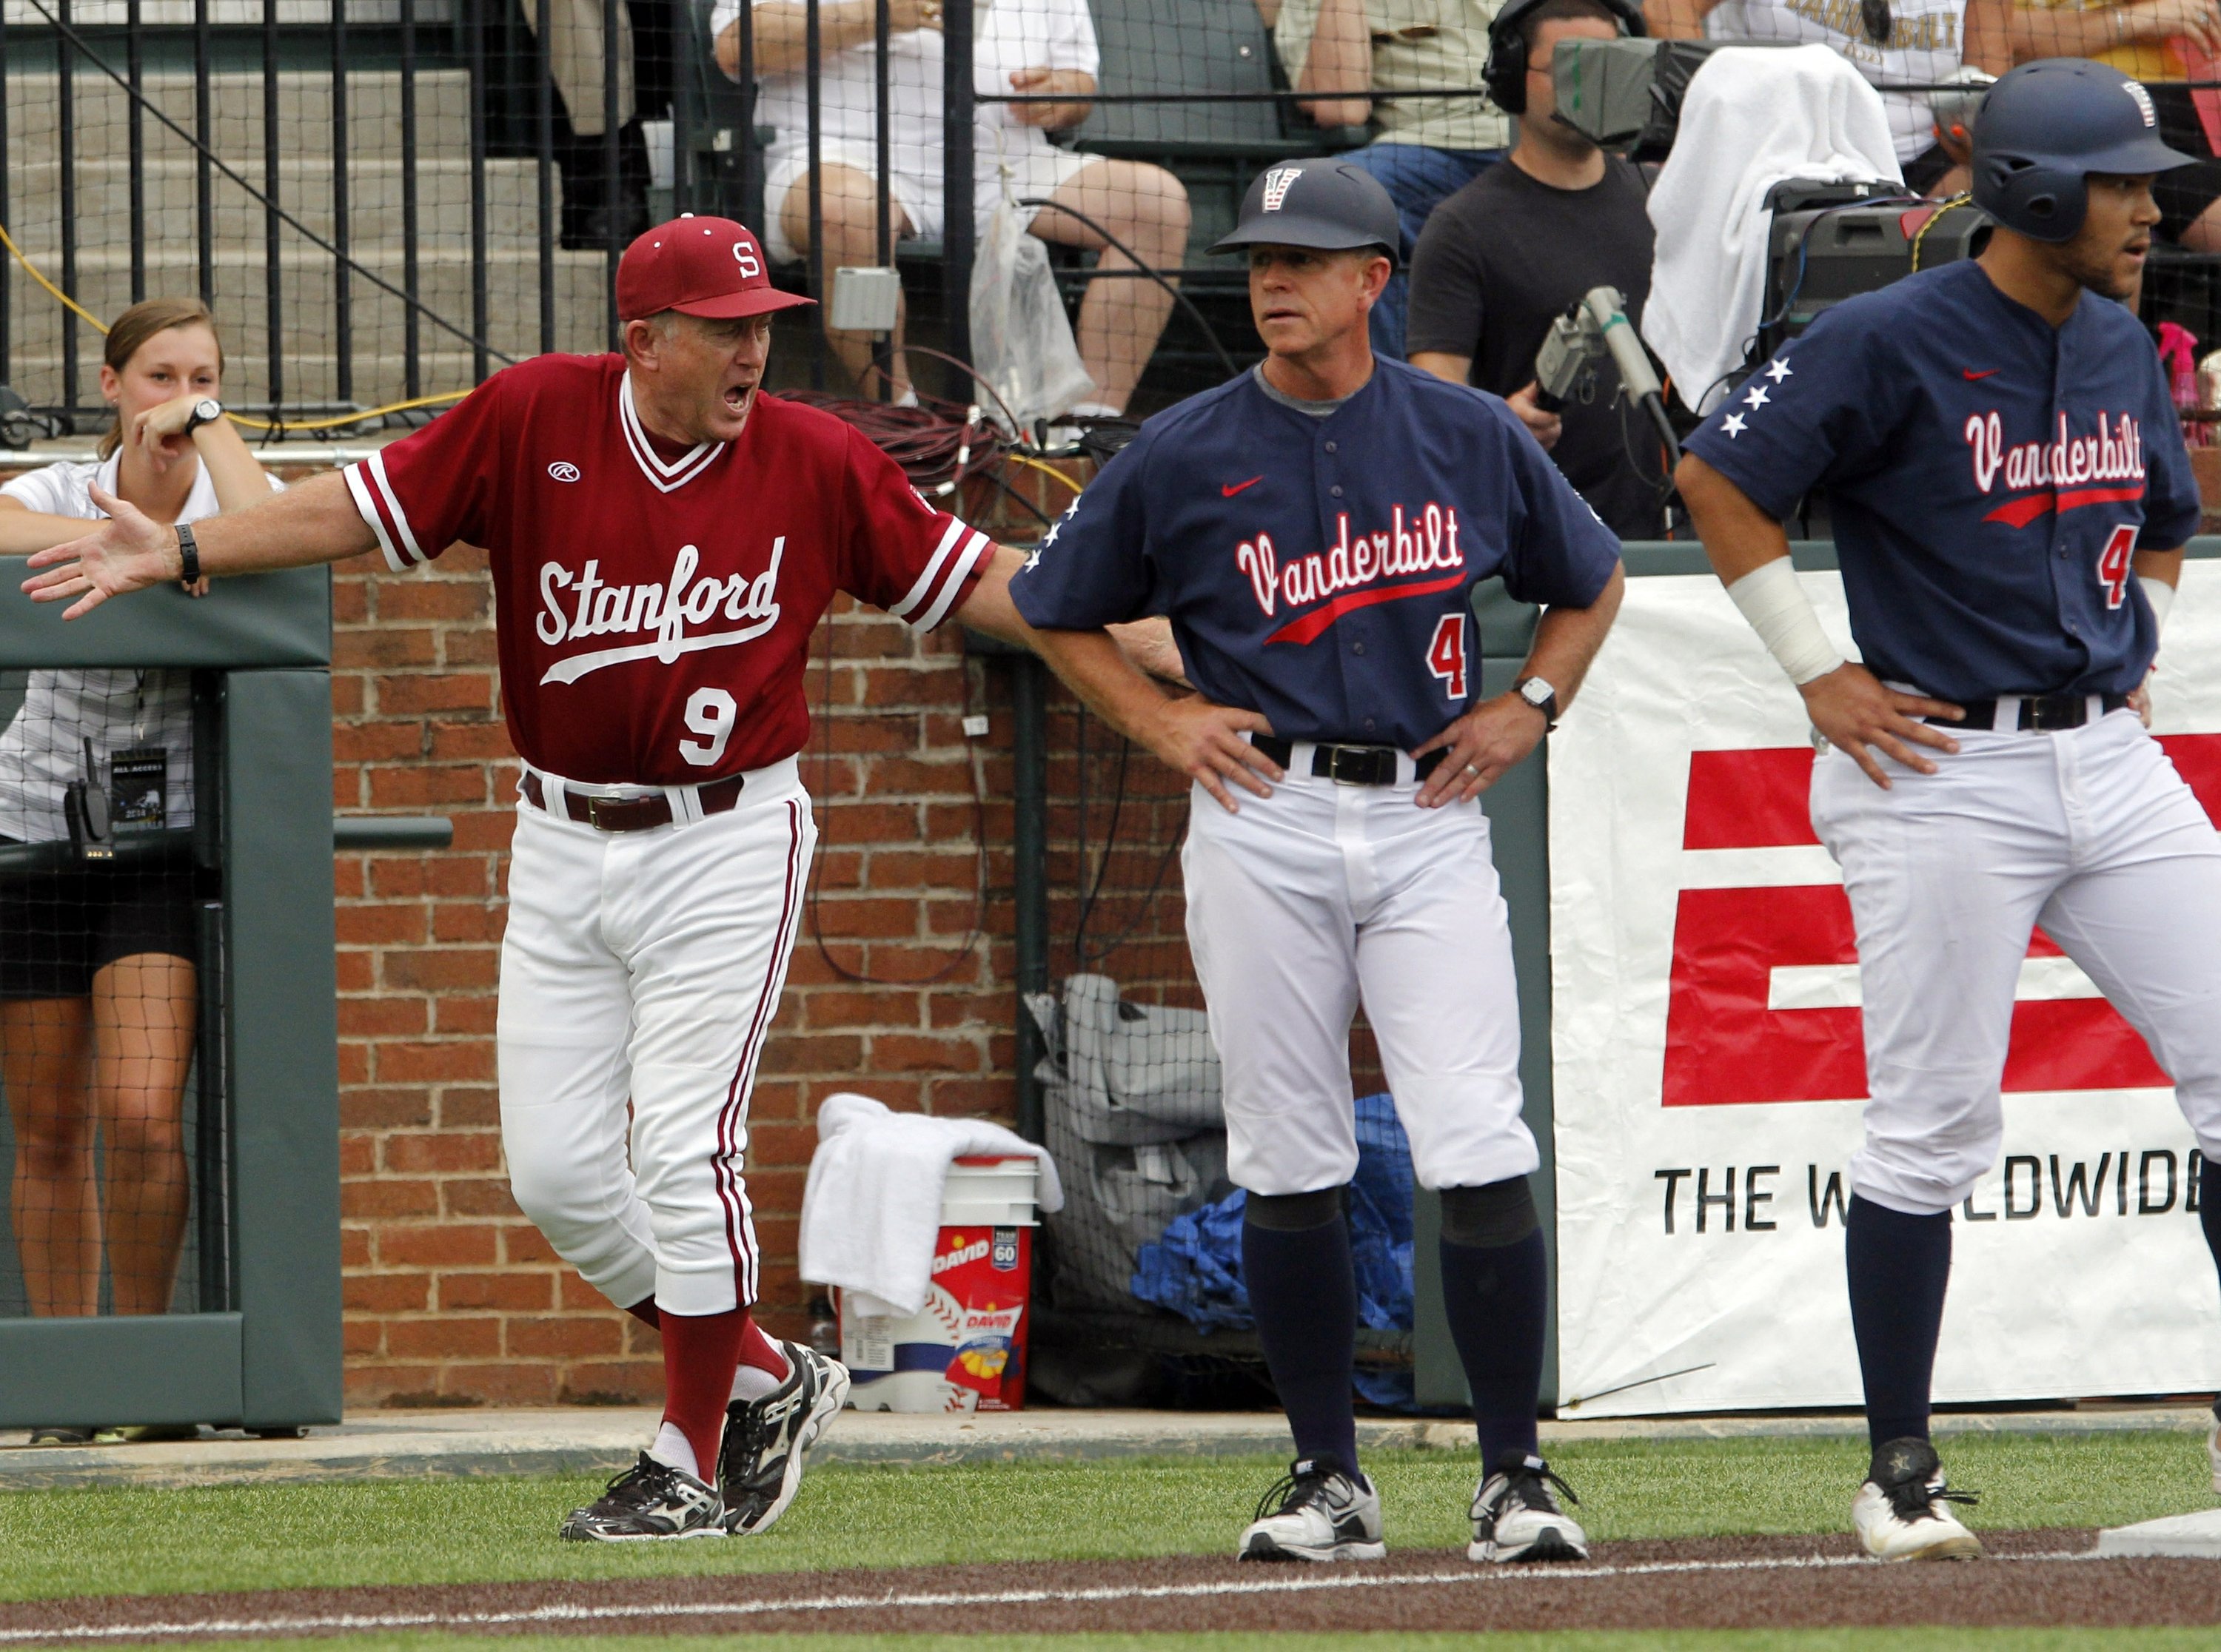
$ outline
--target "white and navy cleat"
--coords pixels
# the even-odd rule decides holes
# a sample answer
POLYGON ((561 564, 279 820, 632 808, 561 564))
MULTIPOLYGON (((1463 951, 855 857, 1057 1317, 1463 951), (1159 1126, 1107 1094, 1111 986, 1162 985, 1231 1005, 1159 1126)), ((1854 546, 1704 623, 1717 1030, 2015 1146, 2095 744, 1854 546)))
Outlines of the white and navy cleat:
POLYGON ((735 1401, 729 1407, 717 1470, 729 1530, 736 1535, 755 1535, 767 1529, 787 1510, 798 1488, 806 1455, 844 1405, 852 1386, 845 1366, 802 1344, 782 1341, 779 1344, 791 1366, 789 1380, 773 1393, 755 1402, 735 1401))
POLYGON ((1561 1509, 1553 1488, 1578 1506, 1578 1496, 1541 1458, 1516 1449, 1500 1452, 1493 1470, 1479 1487, 1470 1511, 1474 1533, 1467 1555, 1473 1562, 1504 1563, 1583 1562, 1588 1558, 1588 1542, 1583 1528, 1561 1509))
POLYGON ((1237 1548, 1237 1561, 1320 1562, 1385 1559, 1386 1555, 1378 1492, 1361 1473, 1347 1472, 1333 1462, 1306 1459, 1293 1463, 1289 1474, 1267 1491, 1237 1548))
POLYGON ((1868 1555, 1885 1561, 1972 1560, 1984 1556, 1980 1539, 1958 1519, 1948 1505, 1975 1503, 1977 1494, 1949 1490, 1931 1443, 1927 1439, 1907 1437, 1885 1443, 1876 1452, 1868 1480, 1861 1487, 1853 1504, 1853 1523, 1868 1555))

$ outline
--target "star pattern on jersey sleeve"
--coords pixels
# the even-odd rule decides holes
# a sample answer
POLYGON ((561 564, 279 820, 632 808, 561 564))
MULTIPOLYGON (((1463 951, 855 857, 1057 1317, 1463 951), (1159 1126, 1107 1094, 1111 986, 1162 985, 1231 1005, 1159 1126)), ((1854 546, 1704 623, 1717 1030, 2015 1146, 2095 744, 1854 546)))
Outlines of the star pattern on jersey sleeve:
POLYGON ((1769 393, 1765 386, 1754 386, 1749 388, 1743 399, 1747 406, 1755 409, 1766 404, 1769 399, 1769 393))
POLYGON ((1739 436, 1747 427, 1747 420, 1744 415, 1731 412, 1723 419, 1721 429, 1731 439, 1739 436))
POLYGON ((1792 371, 1786 359, 1777 357, 1763 370, 1777 386, 1792 374, 1792 371))

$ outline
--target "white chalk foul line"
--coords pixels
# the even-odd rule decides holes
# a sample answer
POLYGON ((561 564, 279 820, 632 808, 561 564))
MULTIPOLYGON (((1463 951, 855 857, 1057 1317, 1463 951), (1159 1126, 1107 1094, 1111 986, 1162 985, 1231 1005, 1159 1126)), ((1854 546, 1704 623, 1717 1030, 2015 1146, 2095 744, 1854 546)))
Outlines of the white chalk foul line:
MULTIPOLYGON (((597 1606, 557 1605, 504 1611, 335 1614, 251 1619, 221 1619, 0 1630, 0 1643, 29 1643, 431 1628, 455 1629, 666 1618, 746 1617, 788 1612, 1095 1603, 1190 1598, 1287 1594, 1336 1590, 1560 1580, 1688 1574, 1868 1568, 1881 1564, 1863 1556, 1805 1556, 1725 1561, 1664 1562, 1616 1566, 1468 1567, 1455 1572, 1381 1574, 1360 1566, 1259 1579, 1170 1585, 850 1594, 713 1603, 647 1603, 597 1606)), ((2085 1561, 2099 1558, 2091 1551, 2046 1551, 1993 1558, 2022 1562, 2085 1561)))

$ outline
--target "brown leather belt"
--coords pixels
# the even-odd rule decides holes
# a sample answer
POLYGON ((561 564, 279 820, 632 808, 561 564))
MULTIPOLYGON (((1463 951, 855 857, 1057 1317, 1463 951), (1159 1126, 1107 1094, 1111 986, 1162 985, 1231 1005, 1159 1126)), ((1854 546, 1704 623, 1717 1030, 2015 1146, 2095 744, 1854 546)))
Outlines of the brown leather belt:
MULTIPOLYGON (((669 798, 660 793, 623 800, 583 795, 566 788, 563 796, 566 818, 605 832, 620 832, 648 830, 670 824, 674 819, 669 798)), ((744 788, 745 776, 736 775, 695 788, 701 810, 705 816, 727 812, 735 806, 744 788)), ((546 792, 538 774, 527 770, 520 787, 524 798, 535 807, 547 810, 546 792)))

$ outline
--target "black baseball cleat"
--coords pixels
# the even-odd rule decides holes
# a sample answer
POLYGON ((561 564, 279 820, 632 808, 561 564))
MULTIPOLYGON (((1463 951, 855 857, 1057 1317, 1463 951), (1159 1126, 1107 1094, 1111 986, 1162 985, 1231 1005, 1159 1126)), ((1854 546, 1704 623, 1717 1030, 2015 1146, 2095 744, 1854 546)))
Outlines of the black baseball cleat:
POLYGON ((603 1495, 590 1506, 572 1510, 561 1524, 560 1537, 572 1541, 630 1542, 725 1537, 724 1506, 716 1488, 677 1468, 657 1461, 643 1450, 634 1466, 610 1480, 603 1495))
POLYGON ((1853 1524, 1868 1553, 1883 1561, 1973 1560, 1985 1554, 1979 1538, 1955 1516, 1949 1504, 1974 1504, 1976 1494, 1948 1489, 1936 1453, 1929 1439, 1909 1437, 1885 1443, 1874 1453, 1869 1475, 1854 1499, 1853 1524))
POLYGON ((1236 1559, 1254 1562, 1317 1562, 1377 1560, 1385 1558, 1380 1499, 1370 1481, 1331 1461, 1304 1459, 1293 1463, 1289 1473, 1266 1492, 1238 1545, 1236 1559))
POLYGON ((754 1535, 766 1530, 785 1512, 797 1493, 807 1453, 846 1401, 852 1383, 846 1367, 804 1345, 783 1341, 778 1343, 791 1366, 789 1380, 773 1393, 756 1402, 734 1401, 729 1406, 717 1469, 728 1530, 735 1535, 754 1535))
POLYGON ((1474 1534, 1467 1552, 1470 1561, 1505 1563, 1584 1562, 1588 1558, 1587 1539, 1580 1525, 1561 1511, 1552 1488, 1563 1493, 1567 1501, 1579 1505, 1579 1497, 1541 1458, 1517 1449, 1499 1452, 1494 1468, 1478 1488, 1470 1512, 1474 1534))

